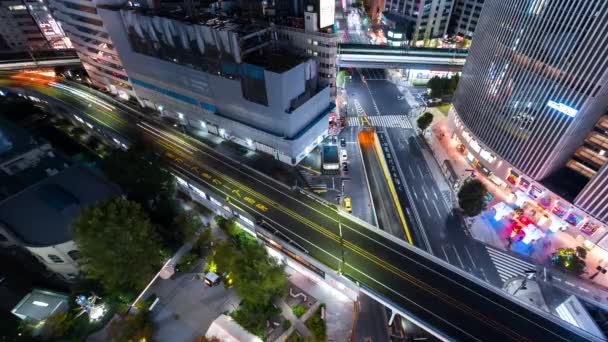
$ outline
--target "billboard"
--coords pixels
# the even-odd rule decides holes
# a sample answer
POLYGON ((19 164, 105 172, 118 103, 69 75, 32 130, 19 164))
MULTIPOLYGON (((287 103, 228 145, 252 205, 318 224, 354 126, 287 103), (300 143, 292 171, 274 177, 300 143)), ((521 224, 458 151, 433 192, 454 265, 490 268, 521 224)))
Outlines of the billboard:
POLYGON ((335 0, 319 0, 319 20, 320 28, 324 28, 330 26, 334 24, 335 10, 335 0))

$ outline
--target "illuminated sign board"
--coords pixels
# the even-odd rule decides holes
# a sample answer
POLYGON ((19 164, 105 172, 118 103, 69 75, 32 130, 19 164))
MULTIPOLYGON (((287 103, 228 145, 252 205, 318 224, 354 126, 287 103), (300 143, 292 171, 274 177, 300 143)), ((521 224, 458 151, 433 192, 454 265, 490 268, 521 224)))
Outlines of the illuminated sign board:
POLYGON ((549 100, 547 104, 547 106, 567 115, 571 117, 575 117, 578 112, 579 111, 575 109, 564 104, 549 100))
POLYGON ((335 0, 319 0, 320 5, 319 6, 319 20, 320 28, 328 27, 334 24, 335 12, 335 0))

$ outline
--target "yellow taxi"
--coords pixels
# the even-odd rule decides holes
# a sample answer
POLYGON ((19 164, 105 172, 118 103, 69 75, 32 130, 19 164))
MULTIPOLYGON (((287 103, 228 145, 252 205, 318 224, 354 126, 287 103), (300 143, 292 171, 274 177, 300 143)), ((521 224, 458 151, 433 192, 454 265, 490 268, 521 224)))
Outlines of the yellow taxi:
POLYGON ((343 206, 344 208, 348 213, 352 213, 351 199, 349 197, 345 197, 343 201, 343 206))

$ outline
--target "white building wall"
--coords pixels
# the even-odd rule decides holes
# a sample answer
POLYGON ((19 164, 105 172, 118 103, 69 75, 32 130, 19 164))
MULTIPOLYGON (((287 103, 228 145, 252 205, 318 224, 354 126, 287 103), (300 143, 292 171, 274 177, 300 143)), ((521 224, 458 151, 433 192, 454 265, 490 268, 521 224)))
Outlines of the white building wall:
POLYGON ((318 63, 318 74, 322 84, 329 84, 331 88, 331 94, 335 95, 336 60, 337 52, 337 46, 339 38, 337 34, 328 34, 320 32, 307 32, 303 30, 284 26, 277 26, 277 31, 280 40, 288 44, 302 54, 313 57, 318 63))
POLYGON ((64 243, 56 245, 44 247, 24 247, 28 250, 42 263, 51 271, 60 275, 68 280, 74 279, 78 275, 79 271, 78 265, 75 259, 69 255, 78 250, 76 244, 71 240, 64 243), (55 256, 60 259, 52 257, 55 256))
POLYGON ((63 29, 69 37, 91 80, 96 86, 107 89, 113 94, 125 99, 136 96, 127 74, 123 67, 101 18, 97 13, 96 3, 89 0, 49 0, 56 18, 61 24, 63 29))

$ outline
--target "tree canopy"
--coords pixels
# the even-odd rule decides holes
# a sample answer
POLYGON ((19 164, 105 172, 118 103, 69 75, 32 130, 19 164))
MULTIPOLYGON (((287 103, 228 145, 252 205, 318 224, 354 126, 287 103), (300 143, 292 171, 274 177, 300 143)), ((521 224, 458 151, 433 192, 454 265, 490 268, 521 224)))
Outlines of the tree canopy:
POLYGON ((459 74, 455 74, 450 78, 446 78, 448 77, 443 78, 436 76, 432 78, 428 81, 427 86, 431 92, 430 97, 439 98, 445 95, 450 95, 454 94, 458 84, 459 80, 459 74))
POLYGON ((465 215, 471 217, 480 214, 486 207, 485 197, 486 199, 487 190, 481 181, 477 179, 469 179, 463 184, 458 193, 458 199, 459 205, 465 215))
POLYGON ((168 245, 175 246, 183 243, 183 237, 179 232, 176 234, 173 226, 175 218, 180 212, 179 207, 174 197, 176 189, 174 178, 165 166, 165 161, 150 148, 140 144, 135 144, 128 151, 116 150, 102 161, 101 167, 105 174, 123 190, 129 200, 139 203, 145 211, 149 214, 152 221, 158 224, 156 228, 162 239, 168 245))
POLYGON ((417 124, 418 128, 422 131, 426 130, 429 127, 433 120, 433 114, 429 112, 425 112, 424 114, 420 115, 417 119, 417 124))
POLYGON ((336 76, 336 86, 341 88, 344 87, 345 83, 346 77, 350 76, 349 75, 348 71, 344 70, 340 70, 336 76))
POLYGON ((161 265, 161 247, 158 236, 148 217, 139 204, 119 197, 108 201, 102 202, 82 210, 73 224, 73 237, 81 253, 80 262, 85 273, 88 277, 99 281, 106 290, 111 293, 130 293, 142 289, 161 265))
POLYGON ((584 248, 579 246, 575 249, 569 248, 558 248, 551 256, 551 263, 564 271, 572 273, 579 275, 583 273, 585 269, 586 265, 585 259, 587 252, 584 248))

